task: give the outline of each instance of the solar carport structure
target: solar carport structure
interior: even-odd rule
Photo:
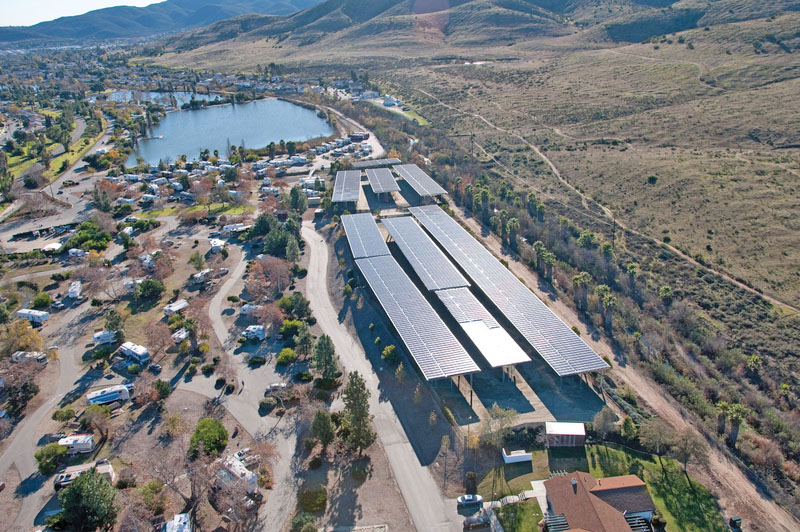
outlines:
[[[332,197],[332,202],[336,203],[341,202],[358,202],[360,196],[361,178],[361,174],[360,170],[348,170],[344,171],[338,171],[335,179]]]
[[[366,174],[373,192],[377,194],[389,193],[400,190],[400,187],[396,181],[391,171],[387,168],[379,168],[377,169],[367,169]]]
[[[352,254],[355,259],[391,254],[372,215],[368,213],[353,214],[343,215],[341,219]]]
[[[480,371],[478,367],[439,316],[411,281],[397,262],[390,256],[378,256],[356,260],[357,265],[426,380],[445,378]]]
[[[386,218],[381,221],[427,289],[432,291],[445,288],[464,287],[470,284],[412,217],[407,217]]]
[[[393,168],[414,190],[420,197],[432,197],[446,194],[446,190],[437,183],[426,173],[415,164],[395,165]]]
[[[446,213],[437,206],[410,207],[411,212],[483,293],[559,376],[566,376],[607,369],[608,365],[534,294],[524,285],[483,246]]]

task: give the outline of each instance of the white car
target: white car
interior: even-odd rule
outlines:
[[[243,448],[235,453],[235,457],[240,460],[241,460],[250,452],[250,448]]]

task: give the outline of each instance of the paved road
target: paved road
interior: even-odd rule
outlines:
[[[341,361],[347,371],[358,371],[365,379],[370,393],[370,409],[373,414],[376,431],[385,449],[394,475],[416,529],[421,532],[428,532],[461,530],[461,519],[457,514],[455,501],[444,499],[429,470],[421,465],[390,403],[379,401],[378,379],[361,345],[338,319],[338,312],[330,298],[327,285],[328,248],[322,236],[314,230],[310,223],[306,221],[302,228],[302,235],[307,244],[310,254],[306,288],[313,312],[322,330],[331,337]]]

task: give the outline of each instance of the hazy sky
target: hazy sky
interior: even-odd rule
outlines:
[[[0,26],[25,26],[30,25],[64,16],[77,15],[101,8],[120,5],[137,6],[145,6],[162,0],[31,0],[0,0]]]

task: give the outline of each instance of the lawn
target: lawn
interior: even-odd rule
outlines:
[[[542,512],[536,499],[530,499],[516,504],[508,505],[502,508],[494,510],[505,532],[538,532],[538,524],[541,520],[543,516]]]
[[[191,212],[202,210],[209,210],[210,214],[223,215],[240,215],[254,211],[255,207],[250,205],[244,206],[239,206],[231,204],[213,203],[208,206],[200,205],[195,205],[188,208],[187,210]]]
[[[417,112],[415,110],[411,109],[405,113],[407,116],[412,119],[416,119],[419,125],[422,126],[428,126],[429,122]]]
[[[640,476],[645,482],[658,512],[667,520],[667,532],[721,532],[726,530],[717,502],[709,490],[683,473],[680,465],[675,460],[664,458],[662,467],[654,456],[608,445],[597,445],[584,448],[577,447],[533,451],[533,459],[531,463],[501,465],[490,470],[478,484],[478,493],[488,500],[496,500],[508,495],[516,495],[531,488],[531,480],[547,479],[551,472],[566,472],[581,471],[588,472],[597,478],[633,474]],[[527,528],[511,528],[511,530],[527,530]]]

